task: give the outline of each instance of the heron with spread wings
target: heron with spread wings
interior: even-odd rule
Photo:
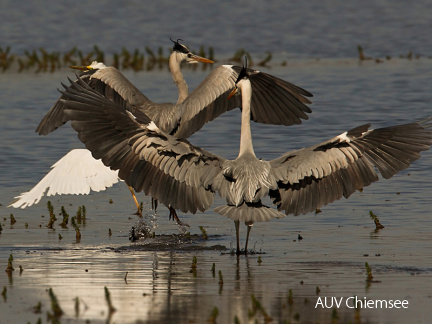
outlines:
[[[432,144],[431,119],[407,124],[376,129],[369,129],[370,125],[362,125],[314,146],[289,152],[271,161],[260,160],[255,155],[252,142],[251,129],[254,72],[244,67],[240,72],[225,100],[229,99],[235,92],[240,92],[242,111],[240,148],[238,157],[234,160],[228,160],[191,144],[188,140],[174,137],[160,128],[144,113],[133,114],[89,87],[83,82],[71,83],[62,94],[68,98],[64,103],[67,107],[65,111],[80,139],[96,158],[100,158],[104,164],[119,170],[119,176],[137,191],[142,191],[159,199],[165,204],[175,204],[178,208],[191,211],[208,209],[212,204],[214,192],[226,199],[226,205],[217,207],[215,211],[234,220],[236,229],[237,253],[241,253],[239,241],[239,223],[244,222],[248,227],[245,249],[246,254],[250,229],[253,223],[282,217],[286,214],[305,214],[343,197],[347,198],[354,192],[378,180],[377,169],[384,178],[389,178],[420,157],[420,152],[429,149]],[[277,208],[272,208],[263,204],[264,197],[269,197]]]
[[[237,96],[230,100],[226,100],[233,87],[242,67],[230,65],[222,65],[213,70],[190,95],[188,88],[180,69],[181,63],[212,62],[190,52],[188,48],[177,41],[174,45],[172,54],[170,55],[169,64],[173,79],[178,88],[179,96],[176,104],[168,103],[155,103],[151,101],[142,93],[117,69],[96,62],[88,67],[78,79],[96,92],[125,110],[136,116],[145,116],[144,120],[151,119],[159,129],[175,138],[186,138],[200,129],[207,123],[223,113],[241,106],[241,97]],[[307,104],[311,103],[307,97],[312,96],[309,92],[288,82],[271,75],[256,70],[248,69],[254,93],[251,102],[251,120],[262,123],[285,125],[300,124],[302,119],[308,119],[308,115],[311,111]],[[69,100],[80,100],[79,94],[74,98],[62,95],[48,112],[42,120],[36,130],[41,135],[48,134],[69,120],[68,115],[64,113],[65,102]],[[175,210],[196,212],[196,208],[188,209],[183,209],[174,204],[169,204],[170,214],[179,221]],[[52,180],[61,178],[57,172],[57,177]],[[112,169],[118,167],[109,165]],[[69,192],[62,192],[58,194],[64,194]]]

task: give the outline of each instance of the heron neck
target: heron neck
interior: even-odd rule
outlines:
[[[175,52],[173,52],[170,57],[169,62],[170,71],[171,71],[173,79],[178,89],[179,93],[179,95],[177,103],[178,104],[182,102],[188,97],[189,93],[188,87],[180,68],[181,63],[182,62],[177,59],[177,56]]]
[[[242,103],[241,131],[240,146],[239,157],[246,154],[251,154],[255,157],[252,140],[251,129],[251,99],[252,93],[251,84],[249,80],[242,80],[243,83],[241,87]]]

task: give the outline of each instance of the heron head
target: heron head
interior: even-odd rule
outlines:
[[[93,61],[90,65],[84,66],[70,66],[70,68],[74,69],[78,69],[84,71],[97,70],[106,68],[106,66],[104,63],[96,61]]]
[[[95,61],[93,61],[90,65],[76,66],[74,65],[68,66],[72,69],[81,70],[81,71],[100,70],[106,68],[106,65],[101,62]]]
[[[236,81],[235,82],[235,86],[234,88],[228,96],[227,100],[228,100],[232,97],[239,92],[239,82],[240,84],[241,80],[248,79],[247,68],[247,58],[245,55],[244,60],[244,62],[243,67],[238,76]]]
[[[180,41],[184,41],[181,39],[177,39],[179,40],[175,41],[170,38],[170,39],[174,44],[173,49],[173,53],[176,55],[179,62],[185,62],[191,64],[200,62],[205,63],[214,63],[213,61],[203,57],[194,54],[184,45],[179,42]]]

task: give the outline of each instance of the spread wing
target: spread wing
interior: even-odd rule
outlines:
[[[63,102],[67,107],[65,112],[72,122],[72,126],[78,133],[80,139],[92,153],[93,157],[102,160],[104,164],[115,170],[119,170],[119,176],[137,191],[143,191],[164,204],[183,211],[194,213],[198,210],[202,211],[210,207],[213,201],[213,193],[199,184],[202,167],[207,159],[217,159],[217,157],[201,149],[190,144],[187,140],[177,139],[159,130],[150,119],[139,111],[134,114],[90,88],[83,82],[72,82],[62,94],[68,98]]]
[[[97,70],[92,74],[91,79],[95,81],[97,80],[103,83],[108,86],[121,96],[129,105],[133,106],[138,107],[150,102],[150,100],[127,79],[119,70],[114,67],[108,67],[106,68]]]
[[[241,96],[236,96],[232,99],[226,100],[234,86],[242,67],[223,64],[211,72],[178,108],[181,110],[181,120],[174,136],[181,138],[187,138],[200,129],[208,122],[225,112],[241,106]],[[301,119],[308,119],[307,113],[312,112],[306,104],[312,103],[306,97],[313,96],[309,92],[288,82],[271,75],[251,69],[247,69],[248,76],[252,84],[251,119],[261,123],[281,125],[301,124]]]
[[[69,194],[80,195],[88,194],[92,191],[100,192],[110,187],[119,181],[118,172],[114,171],[107,167],[99,160],[94,159],[89,151],[84,149],[73,149],[53,165],[51,171],[34,187],[30,191],[22,193],[20,196],[15,197],[15,200],[7,207],[21,208],[25,208],[38,203],[45,193],[48,196]]]
[[[233,99],[227,100],[228,95],[233,88],[242,68],[238,66],[222,65],[212,71],[190,95],[179,105],[167,103],[153,103],[128,80],[119,70],[113,67],[107,67],[89,70],[81,74],[81,79],[95,91],[131,111],[140,110],[147,115],[162,129],[179,138],[187,138],[203,127],[208,122],[222,114],[237,107],[241,107],[241,96],[237,96]],[[302,119],[308,119],[307,113],[312,112],[306,104],[312,103],[306,97],[312,96],[309,92],[288,82],[268,74],[254,70],[248,68],[249,79],[251,80],[253,92],[251,106],[251,119],[257,122],[270,124],[285,125],[300,124]],[[65,96],[61,96],[50,109],[38,126],[36,130],[40,135],[45,135],[53,131],[68,121],[68,117],[63,113]]]
[[[271,161],[272,170],[278,182],[279,189],[271,192],[271,196],[278,209],[294,215],[304,214],[343,197],[348,198],[354,191],[369,185],[379,179],[375,167],[384,178],[389,178],[398,172],[408,167],[410,163],[420,158],[420,152],[429,149],[432,143],[432,133],[424,122],[419,122],[402,125],[382,128],[368,131],[369,125],[360,126],[320,144],[289,153]]]
[[[143,101],[148,99],[127,80],[118,70],[113,67],[106,67],[101,69],[91,69],[80,73],[75,81],[76,83],[79,78],[89,86],[99,93],[116,102],[124,107],[128,107],[133,110],[136,103],[142,103]],[[56,101],[43,118],[35,130],[40,135],[47,135],[70,120],[68,118],[64,113],[65,106],[62,101],[69,99],[62,94]],[[100,79],[94,77],[96,74]],[[123,96],[128,99],[124,101]]]

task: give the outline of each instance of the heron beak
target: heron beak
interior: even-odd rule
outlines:
[[[90,66],[69,66],[69,68],[76,69],[83,71],[91,70],[94,69]]]
[[[214,63],[214,61],[208,59],[194,54],[191,54],[193,55],[189,58],[192,60],[197,62],[208,63]]]
[[[238,87],[236,85],[234,88],[229,95],[228,94],[227,100],[231,99],[237,92],[238,91]]]

